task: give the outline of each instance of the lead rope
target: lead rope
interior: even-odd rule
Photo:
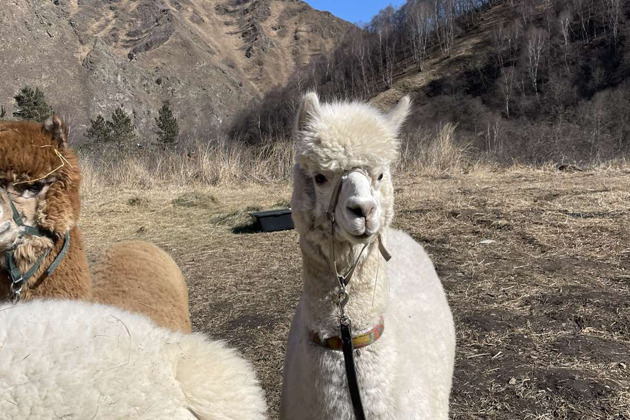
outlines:
[[[334,188],[328,210],[326,214],[331,226],[330,236],[331,240],[330,242],[331,256],[329,259],[329,263],[336,276],[339,286],[338,296],[340,317],[340,327],[343,355],[349,391],[356,420],[366,420],[361,398],[354,358],[354,350],[352,336],[352,328],[351,321],[345,312],[345,307],[349,299],[349,295],[346,288],[365,250],[372,242],[372,240],[365,244],[357,256],[354,262],[344,275],[339,274],[336,263],[335,243],[334,239],[335,225],[335,210],[337,205],[342,183],[345,177],[350,173],[355,171],[359,172],[359,168],[346,172],[341,176]],[[380,252],[387,262],[391,259],[391,254],[386,250],[380,232],[377,239]]]

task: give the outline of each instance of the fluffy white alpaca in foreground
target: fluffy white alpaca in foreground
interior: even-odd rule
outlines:
[[[311,92],[304,97],[298,117],[292,210],[303,256],[303,292],[291,327],[284,368],[281,414],[282,419],[350,419],[354,418],[341,351],[323,347],[320,342],[339,335],[338,281],[332,268],[330,221],[325,217],[337,183],[344,173],[335,210],[334,259],[341,274],[349,269],[365,244],[369,243],[348,285],[349,301],[345,310],[352,322],[353,336],[372,331],[374,339],[383,318],[384,331],[380,339],[354,353],[358,380],[367,419],[447,419],[454,362],[455,340],[453,320],[443,289],[430,260],[423,248],[406,234],[389,228],[393,215],[394,195],[389,169],[399,154],[397,134],[411,106],[407,96],[386,116],[370,106],[360,103],[320,104],[317,95]],[[379,239],[393,256],[387,263],[379,251]]]
[[[158,327],[147,318],[108,306],[76,301],[35,300],[27,303],[0,305],[0,418],[5,419],[170,419],[264,419],[267,411],[264,397],[252,367],[234,351],[220,342],[210,341],[201,334],[185,334]]]

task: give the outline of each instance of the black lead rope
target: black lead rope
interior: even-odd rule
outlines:
[[[354,361],[354,357],[351,326],[349,320],[345,323],[341,322],[340,326],[342,343],[342,348],[344,359],[346,373],[351,400],[353,407],[356,420],[365,420],[365,416],[361,399],[356,371],[356,367]]]

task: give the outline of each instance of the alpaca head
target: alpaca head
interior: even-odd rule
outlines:
[[[52,246],[52,238],[29,235],[25,230],[25,226],[35,227],[54,236],[61,237],[75,225],[79,216],[79,183],[80,179],[77,158],[67,146],[67,128],[59,117],[53,115],[43,124],[32,122],[0,122],[0,254],[9,249],[31,244],[39,248]],[[16,222],[16,217],[22,221]]]
[[[361,103],[342,103],[320,104],[316,93],[310,93],[304,96],[297,118],[296,151],[296,164],[294,170],[294,189],[292,201],[293,218],[298,232],[303,235],[312,231],[326,231],[326,227],[319,225],[328,210],[332,199],[336,205],[334,210],[335,222],[335,236],[338,240],[354,244],[367,242],[391,222],[393,215],[393,191],[390,168],[399,155],[398,132],[409,111],[410,101],[406,96],[385,116],[370,105]],[[338,192],[334,188],[339,184]]]

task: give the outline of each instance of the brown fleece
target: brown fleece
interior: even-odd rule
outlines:
[[[157,325],[188,333],[191,331],[191,325],[188,304],[188,292],[184,277],[177,265],[168,254],[153,244],[139,241],[117,243],[108,250],[94,269],[94,301],[119,307],[130,311],[148,315]]]
[[[80,210],[80,201],[79,190],[81,177],[77,157],[67,145],[64,138],[53,138],[54,133],[47,131],[42,124],[34,122],[0,122],[0,181],[17,182],[33,180],[46,176],[61,165],[62,161],[55,152],[57,151],[69,162],[49,176],[56,179],[47,192],[46,196],[47,206],[45,213],[45,217],[38,221],[39,226],[56,233],[60,238],[78,222]],[[67,131],[61,120],[56,119],[62,126],[63,132]]]

